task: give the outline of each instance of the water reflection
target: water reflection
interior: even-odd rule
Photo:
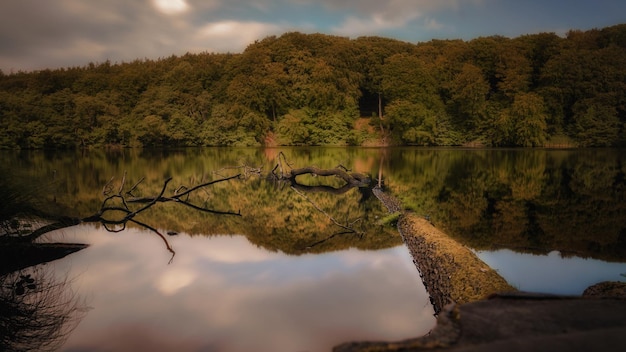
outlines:
[[[108,348],[119,349],[192,350],[196,349],[245,350],[255,343],[281,350],[315,350],[312,340],[325,348],[352,339],[397,339],[425,333],[432,314],[417,274],[394,228],[379,223],[385,213],[377,199],[361,189],[338,194],[307,193],[306,198],[289,188],[280,188],[259,180],[223,183],[197,195],[193,202],[208,208],[241,210],[241,216],[227,218],[198,212],[169,203],[142,213],[143,222],[157,229],[182,233],[177,237],[168,237],[179,256],[167,267],[168,255],[155,235],[132,228],[119,235],[84,226],[75,231],[78,241],[94,245],[57,263],[60,271],[80,272],[80,286],[94,298],[94,309],[68,344],[67,350]],[[587,269],[600,273],[612,272],[605,262],[597,267],[594,260],[569,261],[569,255],[622,263],[626,261],[626,163],[620,150],[561,151],[551,150],[475,150],[403,148],[376,149],[360,148],[268,148],[226,149],[209,148],[161,151],[148,150],[88,151],[77,153],[1,152],[2,161],[35,186],[54,182],[54,191],[38,194],[41,201],[50,201],[69,215],[86,216],[102,205],[101,188],[112,178],[127,174],[130,185],[142,178],[141,195],[158,195],[165,179],[173,177],[172,187],[191,186],[227,175],[216,175],[214,171],[238,165],[258,165],[267,174],[282,151],[292,165],[334,168],[340,163],[364,174],[384,176],[385,186],[418,214],[428,215],[435,225],[465,244],[484,253],[485,259],[521,290],[578,294],[579,286],[604,280],[604,276],[576,276]],[[339,229],[323,212],[348,223],[361,218],[365,236],[337,236],[320,243]],[[487,251],[505,248],[525,254],[519,262],[515,253],[495,251],[496,262],[489,262]],[[412,319],[396,315],[397,304],[410,313]],[[385,295],[396,290],[401,295],[392,299]],[[556,289],[545,286],[546,281],[559,283]],[[235,232],[245,237],[215,236]],[[564,258],[554,255],[554,251],[569,254]],[[544,264],[540,271],[533,263],[538,261]],[[351,317],[365,326],[346,321]],[[380,251],[365,253],[354,248]],[[578,279],[559,281],[559,276]],[[553,272],[545,269],[550,266],[560,268]],[[406,287],[419,289],[406,294]],[[273,340],[287,341],[284,347]],[[282,252],[300,256],[287,257]],[[550,273],[545,278],[536,273]]]
[[[611,261],[626,262],[626,164],[622,150],[469,150],[449,149],[433,150],[402,148],[389,153],[387,184],[407,204],[423,214],[429,215],[436,225],[466,245],[479,250],[489,250],[506,248],[525,253],[546,254],[554,250],[579,256]]]
[[[555,250],[545,255],[537,255],[518,253],[508,250],[499,250],[497,251],[478,251],[477,254],[483,261],[496,270],[512,285],[520,290],[532,292],[548,293],[566,295],[581,295],[586,288],[597,283],[605,281],[624,281],[626,273],[626,263],[613,263],[592,259],[587,259],[578,257],[564,256]]]
[[[402,246],[379,251],[349,250],[318,255],[289,256],[279,252],[271,252],[253,245],[242,236],[189,237],[183,234],[171,240],[179,253],[171,265],[167,265],[168,257],[149,232],[131,229],[118,237],[90,226],[81,226],[64,234],[62,238],[90,243],[90,248],[56,263],[56,270],[79,274],[75,284],[91,297],[90,303],[94,308],[67,342],[63,350],[118,351],[144,350],[163,351],[175,350],[180,351],[210,350],[233,351],[328,351],[332,346],[346,341],[364,339],[401,339],[426,334],[434,324],[433,312],[422,284],[412,265],[408,251]]]

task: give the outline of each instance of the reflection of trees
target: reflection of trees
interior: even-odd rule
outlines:
[[[83,303],[74,293],[69,286],[68,280],[58,280],[45,266],[38,266],[0,276],[0,351],[55,351],[61,347],[71,332],[78,324],[86,311]]]
[[[626,175],[623,158],[614,150],[565,151],[551,150],[441,150],[435,151],[407,149],[393,155],[392,171],[387,172],[390,189],[420,213],[428,214],[437,225],[462,242],[476,249],[508,248],[524,252],[545,253],[555,250],[584,257],[622,261],[626,256],[626,228],[622,220],[626,217]]]
[[[339,249],[346,245],[346,236],[356,237],[360,240],[355,243],[363,243],[375,236],[372,232],[375,228],[374,223],[371,218],[365,218],[369,212],[359,209],[367,206],[369,196],[372,187],[370,177],[360,173],[353,172],[341,164],[332,168],[321,168],[314,166],[295,168],[287,160],[286,155],[279,151],[276,158],[276,164],[266,179],[278,190],[291,190],[286,192],[279,192],[290,202],[286,213],[284,229],[291,233],[292,238],[299,233],[300,237],[293,241],[289,248],[279,247],[288,253],[298,253],[315,249]],[[302,221],[291,218],[301,215],[306,215]],[[276,214],[266,208],[262,208],[269,214]],[[278,204],[270,201],[268,207]],[[352,190],[359,190],[359,192],[349,192]],[[294,227],[303,227],[301,230]],[[297,197],[293,198],[293,192]]]

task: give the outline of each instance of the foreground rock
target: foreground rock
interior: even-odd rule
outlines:
[[[336,352],[410,351],[437,350],[470,352],[475,351],[487,352],[504,351],[510,352],[521,351],[617,351],[626,346],[626,300],[614,299],[573,298],[520,293],[511,295],[495,295],[491,298],[458,306],[452,305],[446,307],[439,316],[437,326],[429,335],[419,338],[395,342],[362,342],[348,343],[334,348]]]

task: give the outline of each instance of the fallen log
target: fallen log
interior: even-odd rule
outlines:
[[[302,168],[292,169],[286,174],[285,178],[289,179],[294,183],[296,183],[296,177],[301,175],[310,174],[321,176],[335,176],[340,178],[344,180],[348,185],[362,187],[369,185],[371,179],[367,176],[359,173],[349,172],[339,167],[331,169],[323,169],[312,166]]]
[[[472,251],[433,226],[428,220],[409,212],[405,212],[401,217],[398,223],[398,228],[411,254],[425,286],[431,298],[432,303],[437,314],[447,305],[451,303],[462,304],[480,300],[494,293],[517,291],[511,285],[494,270],[477,257]]]

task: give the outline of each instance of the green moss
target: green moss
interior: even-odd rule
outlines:
[[[390,226],[396,226],[401,214],[400,212],[395,212],[391,214],[380,219],[380,224],[385,226],[389,225]]]

